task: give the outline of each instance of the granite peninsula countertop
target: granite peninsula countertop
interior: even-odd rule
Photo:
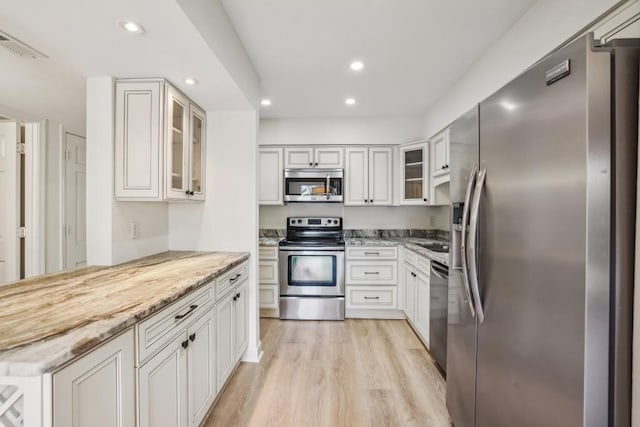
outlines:
[[[110,338],[249,258],[249,254],[242,252],[194,252],[170,251],[111,267],[87,267],[76,270],[44,275],[5,285],[0,287],[0,375],[13,376],[34,376],[53,371],[67,362],[91,350]]]

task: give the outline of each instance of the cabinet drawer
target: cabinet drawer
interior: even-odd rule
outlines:
[[[210,283],[201,288],[183,297],[159,312],[144,320],[136,325],[137,349],[137,361],[139,366],[154,353],[159,350],[172,340],[176,334],[183,330],[183,324],[188,321],[198,316],[208,305],[214,301],[214,294],[212,284]]]
[[[277,260],[278,258],[278,248],[277,246],[273,247],[269,246],[260,246],[259,249],[259,259],[260,261],[267,260]]]
[[[347,259],[382,259],[393,260],[397,259],[397,247],[348,247],[347,250]]]
[[[397,285],[397,261],[374,261],[372,262],[362,261],[347,262],[347,271],[346,284],[357,285]]]
[[[397,288],[392,286],[388,286],[384,287],[347,287],[346,308],[351,309],[396,309],[397,305]]]
[[[278,309],[279,304],[279,294],[277,285],[259,285],[259,298],[260,308]]]
[[[413,265],[421,271],[425,276],[430,276],[430,259],[427,258],[417,253],[407,249],[405,252],[405,260]]]
[[[259,285],[267,284],[278,285],[278,261],[259,261]]]
[[[232,269],[218,278],[216,281],[216,300],[222,298],[231,288],[231,287],[240,283],[248,277],[248,263],[244,261],[244,263]]]

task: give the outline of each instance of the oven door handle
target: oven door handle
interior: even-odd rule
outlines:
[[[287,247],[286,250],[280,249],[279,253],[285,256],[290,254],[301,255],[333,255],[331,254],[339,255],[345,253],[344,249],[328,248],[324,249],[320,248],[313,248],[313,249],[306,247]]]

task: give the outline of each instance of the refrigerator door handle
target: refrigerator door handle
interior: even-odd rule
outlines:
[[[478,317],[479,322],[484,323],[484,311],[480,296],[478,280],[477,257],[477,228],[479,207],[486,175],[486,166],[483,165],[477,177],[474,195],[470,209],[469,242],[467,249],[467,255],[470,272],[470,276],[471,288]]]
[[[478,171],[478,165],[474,164],[470,173],[468,183],[463,210],[461,237],[461,256],[464,281],[464,288],[468,304],[472,317],[475,317],[476,311],[473,302],[471,294],[469,275],[469,271],[467,259],[467,237],[468,231],[467,227],[469,222],[469,214],[471,198],[476,182]]]

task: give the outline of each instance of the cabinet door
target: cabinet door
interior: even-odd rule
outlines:
[[[391,147],[371,147],[369,150],[369,203],[374,205],[389,206],[393,204],[392,187],[393,187],[392,168],[392,162],[393,156]]]
[[[314,163],[314,167],[323,168],[331,168],[335,169],[344,168],[344,160],[343,156],[344,151],[342,147],[324,147],[320,148],[315,148]]]
[[[448,154],[449,149],[448,144],[448,131],[447,129],[434,137],[431,141],[431,147],[433,159],[432,160],[432,176],[436,177],[442,175],[449,173]]]
[[[139,417],[138,427],[186,427],[188,423],[187,410],[187,351],[186,347],[188,342],[186,333],[182,333],[151,359],[138,369]]]
[[[345,205],[360,206],[369,205],[369,183],[368,185],[369,175],[368,171],[369,165],[368,148],[364,147],[346,148],[346,155],[345,182]]]
[[[430,317],[429,313],[430,307],[430,294],[429,277],[421,274],[417,274],[416,281],[416,310],[415,319],[416,317],[415,325],[423,339],[427,345],[427,349],[429,346],[429,321]]]
[[[187,329],[189,344],[187,350],[189,427],[198,427],[206,415],[217,394],[215,372],[215,331],[214,327],[215,309],[212,308]]]
[[[159,200],[163,199],[162,176],[162,169],[163,112],[161,108],[164,94],[164,85],[162,81],[140,81],[136,82],[116,82],[115,119],[115,197],[120,200],[132,199],[137,200]]]
[[[259,151],[259,204],[264,205],[283,205],[284,201],[283,196],[284,183],[283,182],[283,148],[261,148]]]
[[[221,390],[232,371],[235,365],[234,326],[234,314],[235,292],[216,304],[216,319],[215,323],[216,331],[216,376],[217,392]]]
[[[53,374],[53,427],[135,427],[135,379],[134,356],[134,334],[132,328],[88,354],[82,357],[63,369]]]
[[[313,148],[309,147],[292,147],[284,149],[285,161],[285,168],[310,168],[314,167],[315,161],[314,156],[314,152]]]
[[[188,175],[189,165],[188,161],[189,155],[189,144],[188,140],[189,128],[189,102],[185,97],[172,87],[167,85],[167,129],[166,152],[166,192],[167,198],[174,199],[188,199],[189,179]]]
[[[429,185],[428,176],[428,160],[427,142],[423,143],[400,147],[400,160],[402,181],[401,198],[401,204],[410,205],[427,205],[429,201],[428,192]]]
[[[205,113],[193,104],[190,104],[189,135],[188,143],[189,149],[189,175],[190,179],[189,188],[190,193],[189,198],[193,200],[205,200],[205,194],[206,144],[206,117]]]
[[[405,265],[405,301],[404,308],[405,314],[410,321],[415,325],[416,296],[416,283],[415,272],[407,265]]]
[[[248,344],[248,312],[247,281],[246,281],[237,288],[234,310],[234,329],[235,335],[234,339],[235,349],[235,355],[234,364],[243,356]]]

